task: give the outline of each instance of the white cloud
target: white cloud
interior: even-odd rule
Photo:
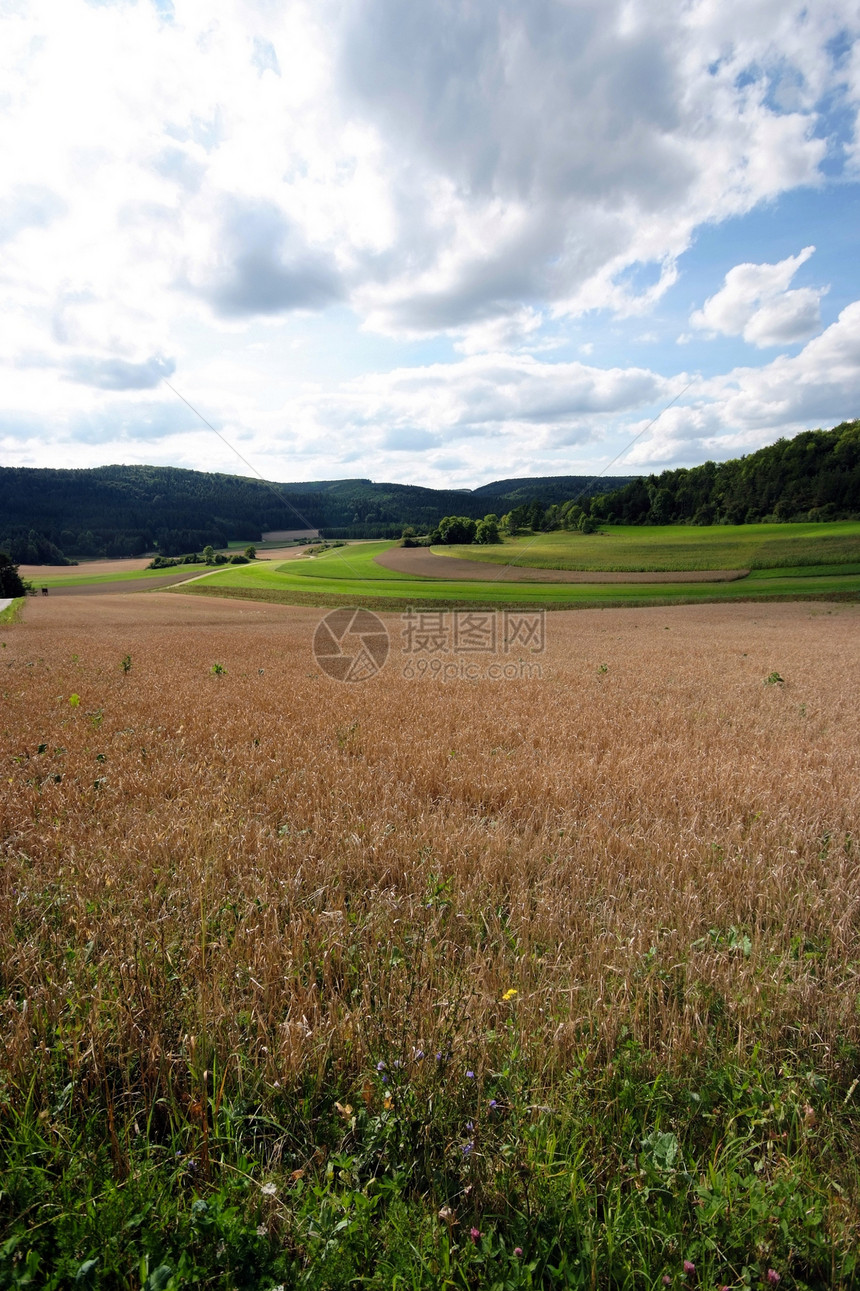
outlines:
[[[445,0],[162,0],[16,2],[0,7],[0,207],[3,397],[12,452],[46,460],[106,431],[116,410],[121,451],[136,453],[125,391],[136,390],[148,417],[159,417],[158,376],[175,370],[178,389],[199,389],[218,424],[246,435],[288,475],[327,473],[366,450],[419,479],[451,460],[480,479],[497,465],[569,469],[564,447],[627,431],[679,382],[619,358],[603,369],[535,357],[558,343],[611,353],[594,319],[655,313],[697,228],[737,216],[798,186],[824,185],[821,163],[835,148],[827,106],[836,100],[849,134],[860,103],[859,15],[850,0],[689,0],[515,0],[452,6]],[[699,313],[706,329],[742,335],[756,347],[797,342],[818,327],[820,288],[789,286],[806,252],[775,265],[738,266]],[[781,406],[752,376],[701,395],[712,435],[759,434],[755,399]],[[191,463],[201,441],[185,423],[159,437],[142,418],[139,441]],[[414,338],[439,337],[450,362],[399,365]],[[372,331],[374,373],[350,380]],[[849,362],[827,387],[849,399],[854,388]],[[302,355],[313,352],[315,390],[303,389]],[[585,331],[569,321],[590,313]]]
[[[740,336],[760,348],[793,343],[808,338],[821,327],[820,302],[828,288],[787,289],[798,269],[815,251],[815,246],[807,246],[799,254],[775,263],[746,263],[735,266],[725,276],[724,286],[690,317],[690,326],[714,335]]]
[[[753,451],[781,435],[790,436],[810,427],[827,427],[860,414],[860,300],[845,307],[835,322],[793,356],[782,355],[760,368],[742,367],[715,378],[696,381],[682,406],[674,407],[661,417],[653,433],[641,441],[627,459],[631,468],[648,468],[661,463],[695,463],[709,457],[720,459]]]
[[[325,0],[279,5],[177,0],[171,20],[146,0],[97,7],[77,0],[50,9],[24,0],[3,20],[7,98],[0,129],[3,170],[26,193],[19,218],[40,236],[17,244],[12,265],[52,294],[85,288],[106,303],[122,295],[163,322],[185,309],[177,289],[190,282],[215,311],[238,317],[322,308],[345,294],[369,325],[397,335],[490,328],[544,307],[561,316],[600,306],[624,313],[650,308],[676,278],[675,262],[700,222],[724,219],[799,184],[815,183],[827,143],[815,134],[817,104],[833,78],[827,42],[852,20],[847,5],[697,0],[684,8],[642,0],[534,0],[452,8],[440,0]],[[634,291],[625,272],[637,263],[658,265],[657,281]]]

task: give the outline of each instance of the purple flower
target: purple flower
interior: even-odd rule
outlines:
[[[477,1243],[477,1242],[481,1235],[481,1233],[479,1229],[473,1226],[470,1230],[470,1236],[473,1242]]]
[[[475,1075],[474,1071],[468,1069],[465,1074],[467,1079],[474,1079]]]
[[[497,1100],[491,1098],[488,1105],[490,1109],[495,1110],[498,1106]]]
[[[381,1080],[383,1084],[387,1084],[389,1079],[387,1075],[382,1075]]]
[[[465,1157],[469,1156],[473,1150],[474,1145],[471,1141],[466,1143],[461,1146],[461,1154]]]
[[[437,1062],[441,1062],[443,1057],[441,1051],[435,1054],[435,1059]]]
[[[470,1121],[466,1123],[466,1127],[467,1131],[471,1133],[474,1129],[474,1122]]]
[[[780,1274],[775,1269],[768,1269],[766,1276],[767,1283],[775,1286],[780,1282],[781,1278]]]
[[[513,1251],[513,1255],[516,1257],[521,1257],[523,1253],[523,1248],[516,1246]]]
[[[424,1051],[420,1049],[415,1051],[414,1056],[415,1061],[419,1061],[423,1060],[424,1056]]]
[[[683,1270],[686,1275],[690,1275],[695,1273],[696,1267],[694,1263],[688,1260],[684,1260],[683,1265]]]
[[[377,1064],[376,1068],[379,1073],[385,1070],[386,1065],[384,1061],[380,1060]]]

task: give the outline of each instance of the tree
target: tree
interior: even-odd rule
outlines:
[[[440,542],[447,545],[458,544],[470,545],[474,540],[477,526],[475,520],[469,517],[459,516],[445,516],[439,523],[437,530]]]
[[[215,554],[214,549],[211,544],[207,544],[203,549],[202,555],[206,564],[209,565],[215,563]]]
[[[495,515],[488,515],[477,523],[475,535],[475,543],[482,545],[489,545],[501,543],[498,520]]]
[[[0,595],[4,598],[13,598],[25,596],[27,590],[27,584],[21,579],[17,566],[6,552],[0,551]]]
[[[254,545],[250,545],[244,550],[244,555],[247,559],[249,561],[256,559],[257,553],[256,547]]]

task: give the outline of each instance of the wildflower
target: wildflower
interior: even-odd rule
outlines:
[[[470,1230],[470,1237],[475,1244],[482,1235],[479,1229],[473,1226]]]
[[[523,1248],[516,1246],[513,1251],[513,1255],[516,1257],[521,1257],[523,1253]]]
[[[766,1276],[767,1283],[774,1286],[780,1282],[781,1278],[779,1273],[773,1269],[768,1269]]]
[[[473,1150],[475,1144],[471,1141],[461,1145],[461,1152],[464,1157],[469,1156]]]
[[[425,1055],[423,1050],[417,1049],[414,1053],[414,1061],[422,1061]]]
[[[518,991],[514,988],[510,988],[502,995],[502,1000],[507,1002],[513,1000],[518,995]]]
[[[474,1071],[468,1069],[465,1074],[467,1079],[474,1079],[475,1075]]]
[[[441,1062],[443,1058],[441,1051],[435,1053],[435,1059],[437,1062]]]
[[[380,1059],[376,1066],[376,1071],[380,1072],[384,1071],[386,1067],[386,1063]]]
[[[267,1236],[267,1229],[265,1225],[261,1223],[256,1230],[258,1236],[263,1237]]]
[[[439,1219],[446,1223],[453,1221],[453,1211],[450,1206],[445,1205],[440,1208],[438,1215]]]
[[[696,1267],[694,1263],[688,1260],[684,1260],[683,1265],[683,1270],[686,1275],[690,1275],[695,1273],[695,1269]]]
[[[491,1110],[495,1110],[498,1106],[498,1103],[496,1099],[490,1099],[488,1105]]]
[[[277,1186],[271,1181],[264,1184],[261,1190],[263,1195],[269,1197],[275,1197],[277,1194]]]
[[[471,1120],[466,1123],[466,1127],[467,1131],[471,1133],[474,1129],[474,1124]]]

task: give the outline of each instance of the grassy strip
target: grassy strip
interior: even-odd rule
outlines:
[[[341,582],[318,590],[289,584],[280,588],[240,586],[214,579],[164,590],[180,593],[212,596],[278,604],[332,607],[355,602],[372,609],[396,612],[413,606],[431,609],[488,607],[561,609],[660,606],[738,601],[805,600],[860,601],[860,578],[809,579],[783,579],[772,584],[747,580],[734,584],[658,585],[613,585],[610,592],[605,585],[506,585],[474,583],[412,583],[407,596],[398,590],[382,591],[379,585]]]
[[[13,598],[10,605],[0,612],[0,625],[10,625],[20,621],[21,616],[26,598],[23,597]]]
[[[313,1291],[440,1287],[546,1288],[635,1287],[850,1287],[858,1275],[856,1213],[839,1198],[857,1192],[856,1168],[845,1149],[856,1139],[859,1118],[842,1089],[808,1070],[716,1055],[675,1077],[632,1042],[621,1042],[606,1065],[596,1065],[587,1044],[571,1057],[566,1076],[547,1088],[522,1061],[511,1016],[492,1067],[475,1073],[450,1053],[393,1059],[390,1049],[364,1074],[325,1070],[290,1088],[273,1089],[237,1054],[230,1070],[214,1065],[205,1084],[191,1069],[174,1074],[153,1106],[111,1103],[109,1082],[94,1099],[56,1062],[0,1131],[3,1228],[0,1279],[2,1287],[187,1289],[300,1287]]]

